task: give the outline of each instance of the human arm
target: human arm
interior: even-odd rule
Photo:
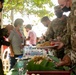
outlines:
[[[28,37],[25,39],[29,40],[32,40],[33,41],[36,36],[36,33],[35,32],[31,30],[30,32],[29,30]]]
[[[26,39],[27,40],[31,39],[30,38],[29,35]]]
[[[49,40],[48,41],[52,38],[53,40],[54,36],[54,32],[52,27],[53,23],[52,21],[50,25],[49,25],[47,30],[45,34],[45,40]]]
[[[6,39],[2,37],[1,39],[0,37],[1,42],[0,40],[1,44],[2,45],[10,46],[10,42],[5,40]]]
[[[57,39],[59,42],[59,46],[61,46],[57,49],[59,49],[63,47],[71,47],[70,44],[71,46],[71,41],[70,43],[71,37],[71,28],[69,20],[71,18],[68,18],[66,23],[67,23],[64,29],[62,34],[60,35],[62,36],[58,36]]]
[[[9,47],[10,49],[10,56],[13,57],[14,57],[14,52],[12,46],[12,45],[11,43]],[[10,40],[10,42],[11,42],[11,41]]]
[[[59,66],[69,66],[71,64],[71,60],[69,56],[67,55],[65,55],[61,61],[57,63],[56,64],[57,68]]]
[[[8,39],[10,43],[10,47],[9,45],[10,51],[10,56],[13,57],[14,57],[14,53],[12,45],[12,41],[14,34],[14,32],[12,31],[9,36]]]

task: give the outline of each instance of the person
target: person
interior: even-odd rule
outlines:
[[[60,62],[55,65],[59,66],[63,66],[68,65],[66,66],[71,65],[76,65],[76,39],[75,41],[76,37],[76,12],[75,14],[76,10],[76,0],[73,2],[72,1],[71,12],[68,19],[67,26],[67,35],[68,33],[70,38],[71,44],[71,49],[70,47],[71,51],[66,54]],[[75,72],[76,73],[76,69]],[[76,74],[75,74],[75,75],[76,75]]]
[[[10,42],[9,42],[4,39],[8,37],[8,32],[5,28],[1,28],[3,29],[0,29],[0,55],[1,53],[1,46],[3,45],[10,46]],[[4,75],[2,62],[1,58],[1,54],[0,56],[0,75]]]
[[[67,17],[65,15],[63,15],[63,12],[62,9],[60,8],[60,6],[55,6],[54,10],[55,10],[55,14],[58,17],[54,19],[51,23],[50,27],[49,27],[49,32],[51,33],[49,35],[50,35],[50,37],[49,36],[45,36],[45,38],[49,37],[49,41],[51,39],[52,40],[52,39],[56,39],[58,41],[54,43],[58,43],[60,45],[58,47],[56,50],[54,50],[55,51],[55,56],[57,56],[58,58],[61,58],[62,60],[63,56],[64,56],[64,46],[65,46],[65,49],[68,43],[69,40],[67,40],[67,38],[66,38],[66,32],[67,32]],[[61,43],[61,40],[63,43]],[[59,41],[60,40],[60,41]],[[67,41],[66,41],[67,40]],[[64,44],[63,44],[64,43]]]
[[[7,45],[8,47],[9,43],[10,42],[5,41],[5,38],[9,37],[8,36],[8,30],[4,28],[0,29],[0,42],[1,40],[0,45],[1,48],[1,45]]]
[[[3,65],[2,65],[2,61],[0,56],[0,75],[4,75],[4,72],[3,72]],[[0,14],[2,12],[2,9],[3,9],[3,3],[4,3],[4,0],[0,0]],[[3,45],[1,42],[2,42],[0,38],[0,43],[1,43],[0,48],[1,48],[1,45]],[[1,30],[1,26],[0,26],[0,30],[1,30],[0,33],[4,32]],[[1,23],[1,17],[0,17],[0,23]],[[3,37],[1,35],[2,39],[4,41]],[[1,49],[0,49],[1,52]],[[2,31],[2,32],[1,32]]]
[[[32,30],[32,26],[29,24],[25,26],[26,31],[28,32],[26,40],[29,40],[29,45],[31,45],[35,46],[36,44],[37,38],[36,33]]]
[[[71,10],[72,3],[76,2],[76,0],[58,0],[58,3],[64,12],[72,11]]]
[[[17,60],[16,61],[16,57],[22,56],[23,52],[22,54],[22,49],[24,45],[24,39],[20,31],[21,26],[22,26],[24,21],[22,20],[24,19],[18,18],[17,18],[14,23],[14,28],[11,32],[8,38],[11,44],[10,49],[10,61],[11,59],[10,63],[11,65],[10,69],[13,68],[13,67],[15,64]]]
[[[47,17],[49,16],[44,16],[43,18],[42,16],[41,22],[46,28],[47,26],[47,30],[44,36],[43,34],[41,38],[46,40],[46,41],[50,40],[50,32],[51,20]],[[45,37],[46,35],[46,39]]]
[[[2,47],[3,53],[3,58],[4,56],[4,52],[7,57],[8,55],[9,57],[9,50],[6,51],[6,49],[10,48],[9,47],[5,45],[1,45],[4,47]],[[4,28],[7,29],[8,33],[8,37],[9,36],[14,27],[13,25],[8,25]],[[5,38],[6,41],[9,41],[8,38]],[[5,52],[6,52],[7,53],[5,53]]]
[[[46,16],[42,17],[41,21],[44,26],[47,27],[51,24],[51,22],[49,18],[47,17],[49,16]]]
[[[64,51],[69,47],[68,43],[69,45],[69,38],[67,34],[66,36],[67,28],[67,19],[66,15],[63,15],[63,12],[60,6],[55,6],[54,8],[55,12],[55,15],[58,17],[52,21],[51,24],[51,31],[52,33],[51,38],[52,38],[56,39],[59,46],[58,47],[56,51],[57,57],[62,59],[65,54],[66,53],[63,53],[68,51]],[[64,43],[61,43],[62,42]],[[67,47],[67,45],[68,45],[68,46]]]
[[[8,30],[8,35],[10,35],[10,33],[13,29],[14,27],[12,25],[8,25],[4,28]],[[4,45],[3,45],[3,51],[9,47]],[[5,38],[5,40],[9,41],[8,38]]]
[[[9,36],[14,27],[13,25],[8,25],[5,27],[8,31]]]
[[[4,0],[0,0],[0,13],[2,11],[3,7]]]

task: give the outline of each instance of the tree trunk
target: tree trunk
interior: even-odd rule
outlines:
[[[2,16],[2,12],[0,12],[0,28],[3,28]]]
[[[11,13],[11,22],[12,20],[11,25],[14,25],[14,10],[12,8]]]

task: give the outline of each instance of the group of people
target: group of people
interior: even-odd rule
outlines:
[[[45,36],[45,40],[51,41],[50,40],[56,39],[57,40],[53,43],[57,43],[58,45],[58,46],[55,51],[56,55],[54,56],[58,56],[56,57],[61,58],[61,61],[58,63],[56,63],[56,66],[69,66],[76,65],[76,1],[74,0],[58,0],[59,5],[54,7],[55,15],[58,17],[52,21],[51,22],[47,16],[46,16],[41,19],[41,21],[44,25],[44,26],[48,27],[48,29],[45,35],[43,36]],[[64,12],[68,12],[69,10],[70,12],[69,16],[67,16],[63,15]],[[76,73],[76,70],[75,71]]]
[[[4,28],[1,28],[0,31],[0,47],[3,45],[5,45],[9,47],[10,49],[10,66],[11,64],[10,69],[12,69],[13,68],[17,60],[16,61],[16,57],[19,57],[23,55],[23,54],[22,50],[25,45],[26,45],[26,41],[29,40],[29,45],[36,45],[36,34],[32,29],[32,25],[29,24],[25,26],[25,30],[26,30],[28,34],[27,33],[27,37],[25,37],[23,30],[23,21],[24,23],[23,19],[19,18],[18,18],[14,21],[14,25],[8,25]],[[1,56],[0,59],[0,75],[4,75],[2,63]],[[0,13],[2,11],[3,5],[4,0],[0,1],[0,11],[1,9]],[[8,41],[5,39],[8,38]]]
[[[29,24],[25,26],[25,28],[28,33],[28,35],[26,39],[23,30],[22,32],[23,26],[23,21],[24,23],[23,19],[19,18],[15,20],[14,25],[15,26],[11,25],[7,25],[5,28],[1,28],[0,31],[0,47],[3,45],[5,45],[9,47],[10,49],[10,66],[11,64],[10,69],[13,68],[17,60],[16,61],[16,57],[19,57],[23,55],[23,54],[22,50],[25,45],[26,45],[26,41],[29,40],[29,45],[34,45],[32,46],[36,45],[36,35],[34,31],[32,29],[32,25]],[[2,61],[0,62],[1,64],[0,65],[2,66]],[[6,40],[7,39],[9,40]]]
[[[57,63],[56,62],[56,66],[62,66],[66,65],[68,66],[74,64],[76,64],[76,40],[75,42],[76,36],[76,20],[75,22],[76,18],[76,1],[74,0],[58,0],[59,5],[54,7],[55,15],[58,17],[56,18],[52,21],[46,16],[44,16],[41,20],[41,21],[43,24],[43,25],[47,27],[47,30],[44,36],[45,41],[51,41],[55,39],[56,40],[54,42],[59,45],[57,46],[59,47],[55,48],[54,52],[55,50],[55,56],[61,59],[61,61]],[[25,26],[25,28],[28,33],[27,39],[24,35],[23,31],[20,29],[23,28],[23,21],[24,23],[23,19],[19,18],[17,19],[16,19],[14,23],[14,27],[12,27],[12,29],[8,32],[6,33],[9,33],[8,37],[9,41],[5,41],[4,38],[4,35],[7,39],[7,37],[5,33],[1,33],[2,32],[4,31],[2,29],[0,30],[0,34],[3,35],[1,38],[3,39],[0,42],[0,46],[3,45],[4,45],[4,41],[3,43],[4,40],[7,44],[5,44],[5,45],[9,46],[10,50],[11,67],[12,69],[15,64],[17,60],[14,58],[21,56],[22,56],[23,52],[22,54],[22,49],[24,46],[25,44],[26,46],[26,40],[29,40],[29,43],[34,46],[35,44],[36,46],[36,42],[37,38],[36,35],[34,31],[32,31],[32,25],[29,24]],[[68,17],[65,15],[63,15],[63,12],[68,12],[66,11],[71,11],[69,16]],[[2,71],[1,65],[2,67],[2,62],[0,58],[0,60],[0,74],[3,75],[5,74],[1,74],[2,73],[1,69]],[[10,27],[6,27],[4,30],[9,30],[8,28]],[[1,5],[0,6],[2,5],[3,1],[1,2],[0,0]],[[2,9],[1,7],[0,9]]]
[[[70,46],[69,50],[70,48],[70,52],[69,52],[64,56],[62,60],[58,65],[59,66],[64,65],[68,65],[75,64],[76,66],[76,39],[75,41],[76,36],[74,35],[76,35],[75,31],[75,27],[76,23],[75,24],[76,20],[75,22],[76,18],[76,16],[75,11],[76,13],[75,9],[76,11],[76,1],[74,0],[69,0],[69,2],[66,0],[65,1],[63,0],[63,1],[67,3],[65,6],[71,9],[68,10],[70,11],[71,10],[70,14],[67,21],[67,33],[66,34],[68,35],[68,39],[70,39],[69,42]],[[62,5],[64,3],[61,2],[60,4]],[[60,1],[62,1],[60,0],[58,0]],[[64,6],[63,7],[64,9]]]
[[[16,57],[19,57],[23,55],[23,51],[22,51],[24,46],[26,45],[26,41],[29,40],[29,44],[27,45],[34,45],[32,46],[36,45],[36,34],[32,29],[32,25],[29,24],[25,26],[25,28],[27,32],[27,33],[28,34],[26,38],[23,31],[23,21],[24,23],[23,19],[19,18],[17,18],[14,23],[14,27],[13,25],[8,25],[4,28],[1,29],[0,33],[3,33],[1,34],[0,35],[2,35],[2,37],[0,39],[2,39],[0,43],[0,46],[3,45],[9,46],[10,50],[10,68],[11,70],[14,66],[17,60]],[[5,40],[5,38],[8,38],[8,41]],[[6,35],[7,33],[7,37]]]
[[[25,45],[26,45],[26,42],[28,39],[30,44],[28,45],[36,45],[36,35],[34,31],[32,31],[32,26],[29,24],[25,26],[25,28],[28,33],[27,39],[25,36],[22,30],[20,29],[24,27],[22,26],[24,21],[22,21],[24,20],[19,18],[15,20],[14,24],[14,28],[11,32],[8,38],[11,44],[10,46],[10,50],[11,54],[10,52],[11,63],[11,67],[12,69],[15,64],[17,60],[15,58],[19,56],[22,56],[23,54],[22,50]]]
[[[41,19],[41,21],[45,26],[48,25],[48,29],[45,35],[45,40],[50,41],[52,41],[54,39],[57,41],[54,43],[58,43],[60,45],[57,49],[59,50],[53,50],[56,51],[55,56],[57,56],[57,57],[62,59],[64,55],[64,51],[66,46],[67,46],[69,39],[68,41],[66,33],[67,31],[67,18],[64,14],[63,16],[63,12],[61,8],[59,7],[61,6],[55,6],[54,11],[55,9],[55,15],[58,17],[52,21],[51,22],[47,16],[46,16]],[[62,46],[66,45],[65,46],[65,47]],[[64,43],[61,43],[62,42]]]

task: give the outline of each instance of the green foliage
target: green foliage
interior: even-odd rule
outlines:
[[[49,55],[50,58],[55,62],[59,62],[60,61],[57,57],[51,56]]]
[[[5,0],[4,5],[4,11],[7,12],[10,10],[14,9],[16,13],[17,12],[20,12],[22,15],[23,13],[24,12],[29,15],[30,13],[30,15],[33,14],[39,17],[48,16],[53,16],[53,13],[48,11],[47,9],[48,8],[46,7],[50,8],[50,10],[53,5],[54,4],[50,1],[52,0]],[[47,5],[47,7],[45,6]]]
[[[28,62],[27,69],[30,71],[57,71],[60,70],[58,71],[63,70],[65,69],[62,67],[56,67],[54,62],[51,62],[45,59],[39,64],[37,64],[32,60]],[[31,66],[31,67],[30,68],[30,66]]]
[[[5,0],[4,5],[4,10],[7,11],[14,9],[17,10],[15,11],[22,10],[24,7],[24,0]]]

